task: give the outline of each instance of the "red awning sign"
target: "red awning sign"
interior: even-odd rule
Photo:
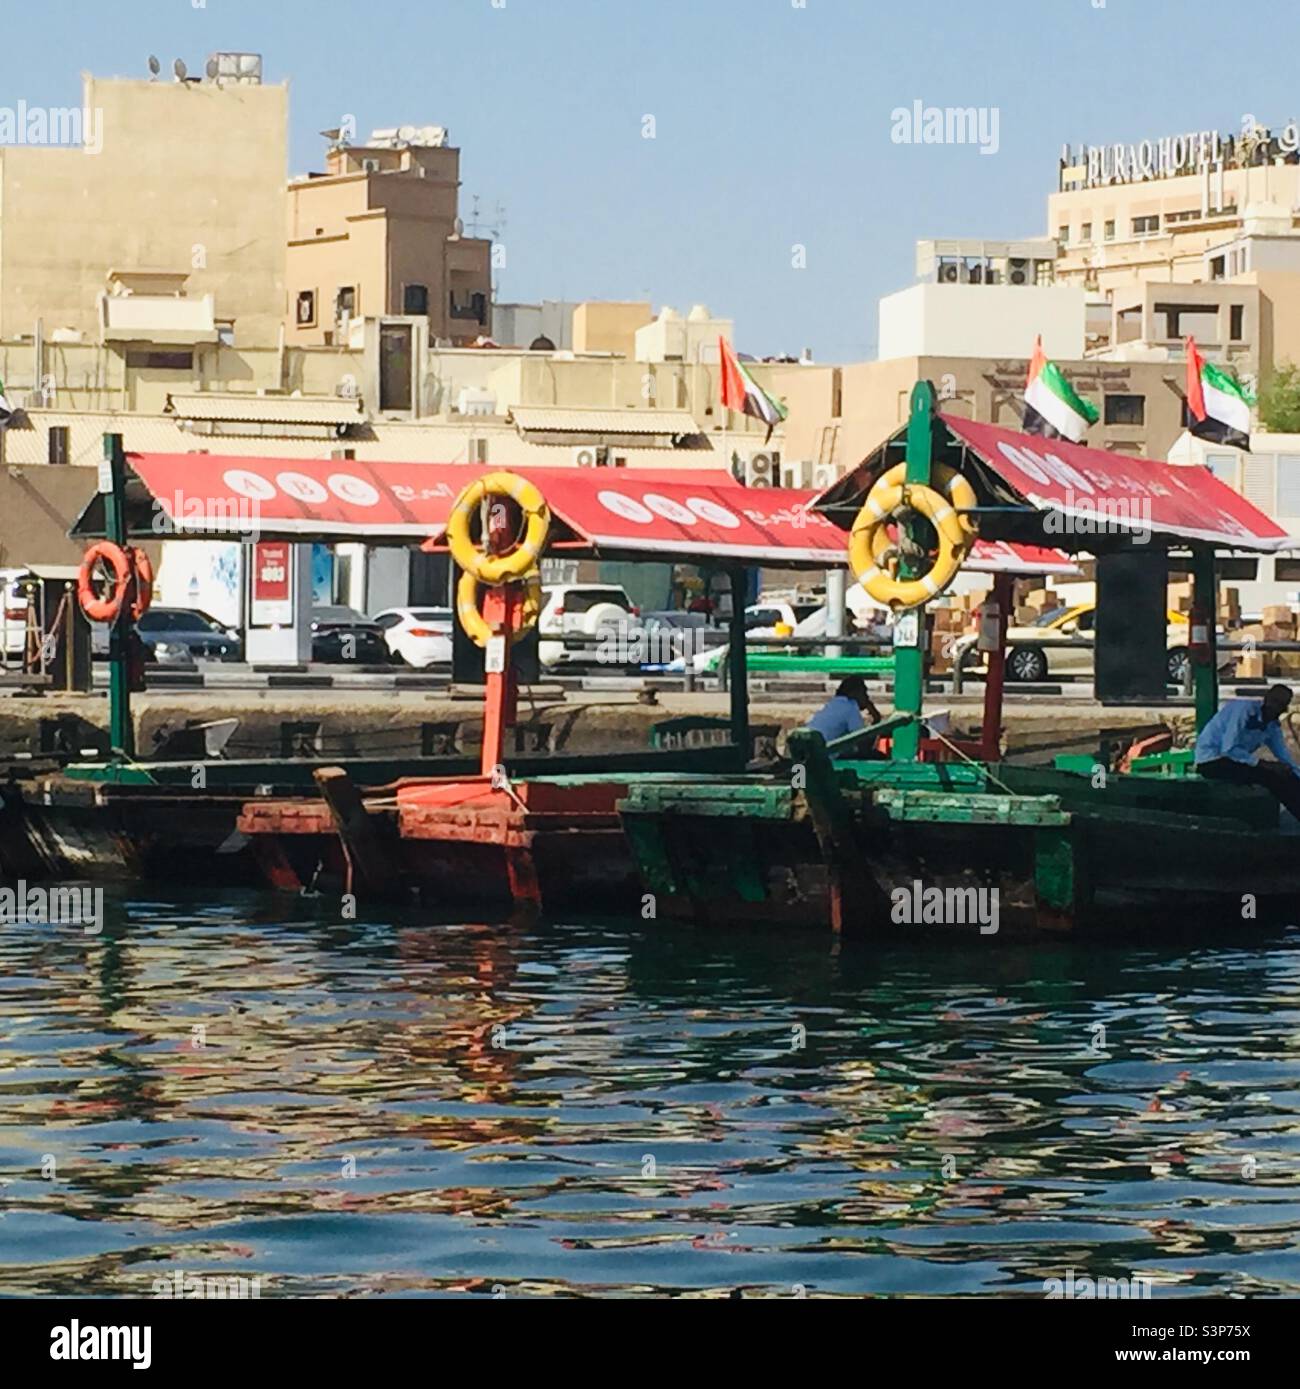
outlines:
[[[1113,529],[1152,532],[1231,547],[1274,550],[1294,543],[1283,528],[1204,467],[1170,464],[1041,437],[943,414],[943,424],[1024,499],[1038,509],[1090,525],[1104,518]],[[1084,524],[1062,526],[1062,530],[1088,534]]]

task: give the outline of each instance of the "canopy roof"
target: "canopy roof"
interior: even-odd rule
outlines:
[[[1132,534],[1147,534],[1169,541],[1208,542],[1219,548],[1273,551],[1295,544],[1283,528],[1204,467],[1161,463],[1139,457],[1077,445],[940,413],[935,420],[934,460],[960,468],[975,485],[980,508],[980,532],[986,538],[1036,542],[1095,552],[1130,543]],[[816,498],[813,505],[847,529],[876,477],[905,456],[905,425],[852,472]]]
[[[455,497],[470,480],[490,470],[478,465],[325,460],[131,453],[127,494],[128,534],[143,538],[273,538],[439,544]],[[725,470],[520,468],[540,488],[556,520],[550,550],[612,558],[700,560],[826,569],[847,561],[843,530],[811,507],[815,492],[744,488]],[[978,572],[1073,573],[1068,557],[1056,550],[982,542],[968,566]],[[96,494],[72,530],[75,536],[104,534],[103,497]]]

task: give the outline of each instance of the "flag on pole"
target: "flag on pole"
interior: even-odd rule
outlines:
[[[1250,408],[1254,400],[1232,373],[1204,360],[1197,350],[1194,339],[1189,336],[1186,342],[1186,394],[1190,432],[1196,437],[1250,451]]]
[[[1025,409],[1024,432],[1081,443],[1089,426],[1097,421],[1100,414],[1094,405],[1077,394],[1059,367],[1045,356],[1039,335],[1030,364],[1024,394]]]
[[[724,339],[719,337],[721,373],[721,403],[723,407],[751,416],[766,423],[768,427],[767,440],[771,437],[774,428],[786,418],[788,413],[786,407],[765,392],[751,376]]]

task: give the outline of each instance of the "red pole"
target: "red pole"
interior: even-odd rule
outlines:
[[[995,574],[990,601],[997,608],[996,629],[996,649],[988,651],[981,745],[981,759],[987,763],[1000,760],[1006,647],[1006,634],[1012,594],[1012,578],[1008,573]],[[984,638],[984,615],[981,613],[981,637]]]
[[[481,769],[482,776],[490,777],[495,768],[504,765],[506,731],[517,721],[517,681],[513,665],[509,634],[513,632],[520,610],[518,586],[513,583],[487,589],[482,615],[494,631],[485,652],[485,701]]]

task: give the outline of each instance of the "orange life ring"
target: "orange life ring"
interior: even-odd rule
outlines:
[[[122,548],[108,541],[94,543],[86,552],[79,570],[77,588],[78,600],[84,614],[92,621],[107,623],[115,621],[121,609],[132,572],[131,560]],[[108,597],[101,597],[97,591],[92,577],[95,566],[102,562],[111,566],[114,589]]]
[[[135,582],[131,610],[132,620],[137,622],[150,608],[153,595],[154,572],[150,561],[145,551],[141,548],[132,548],[130,552],[133,560]]]

